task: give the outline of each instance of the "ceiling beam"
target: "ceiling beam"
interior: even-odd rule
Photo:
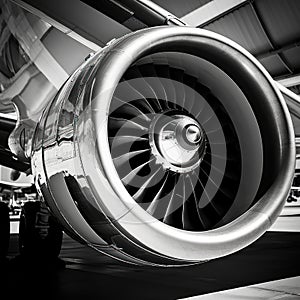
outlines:
[[[286,43],[286,44],[272,50],[266,51],[260,53],[256,53],[255,56],[258,60],[265,58],[282,53],[291,49],[297,48],[300,47],[300,39],[299,41],[289,42],[291,43]]]
[[[48,23],[80,42],[86,44],[89,48],[97,50],[111,40],[122,36],[131,31],[129,29],[79,0],[54,0],[50,1],[32,0],[9,0],[20,6],[39,17]]]
[[[232,10],[245,4],[249,1],[247,0],[216,0],[209,2],[203,6],[189,13],[180,19],[191,26],[198,27],[207,23],[227,13]]]
[[[290,87],[300,85],[300,75],[295,75],[297,76],[290,76],[290,77],[278,80],[276,81],[286,87]]]

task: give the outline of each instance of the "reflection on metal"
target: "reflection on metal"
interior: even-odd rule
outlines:
[[[168,110],[169,114],[158,113],[153,119],[149,129],[149,143],[152,149],[152,153],[156,158],[156,162],[161,165],[166,170],[172,170],[176,172],[184,173],[192,171],[194,169],[199,165],[203,158],[206,146],[206,139],[205,134],[196,120],[187,115],[184,114],[180,111],[173,110],[175,111]]]
[[[248,52],[224,37],[195,28],[162,26],[138,31],[112,43],[86,61],[67,81],[43,114],[36,129],[32,150],[32,168],[38,190],[44,197],[52,211],[72,236],[103,253],[126,262],[150,265],[183,265],[201,262],[235,252],[259,238],[275,221],[285,203],[293,179],[295,162],[294,134],[289,112],[279,90],[267,72]],[[198,135],[207,136],[208,145],[204,152],[206,166],[196,167],[186,173],[178,173],[171,170],[164,172],[151,153],[148,131],[156,115],[164,115],[167,110],[180,111],[179,118],[173,117],[176,127],[170,133],[176,146],[189,145],[195,153],[195,145],[199,140]],[[164,160],[168,159],[168,152],[162,149],[160,138],[169,122],[165,122],[151,133],[158,136],[157,148]],[[188,120],[186,135],[176,133],[182,122]],[[189,158],[181,157],[177,164],[189,162]]]

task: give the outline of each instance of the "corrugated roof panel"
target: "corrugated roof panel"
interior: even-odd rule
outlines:
[[[293,72],[298,73],[300,73],[300,47],[296,47],[294,48],[293,48],[283,52],[282,55],[285,60],[288,64],[289,66],[293,66],[292,67]],[[300,24],[299,25],[300,27]]]
[[[300,118],[294,114],[291,113],[292,120],[294,128],[295,135],[296,137],[300,137]]]
[[[246,5],[232,12],[204,27],[204,28],[221,34],[235,41],[245,48],[253,54],[265,52],[270,50],[271,46],[268,42],[266,36],[260,26],[252,9],[250,5]]]
[[[287,70],[284,66],[281,60],[278,56],[269,56],[271,57],[266,57],[262,59],[260,59],[260,61],[267,70],[271,73],[273,77],[278,77],[286,75],[287,71]]]
[[[275,46],[283,46],[289,43],[296,41],[300,41],[300,0],[255,0],[255,7],[262,20],[263,23],[272,41],[274,42]]]
[[[176,16],[180,18],[198,8],[206,4],[207,3],[213,1],[211,0],[183,0],[185,1],[179,0],[171,0],[173,1],[165,0],[151,0],[155,3],[159,5],[170,12]]]
[[[300,71],[300,51],[299,47],[300,37],[300,0],[253,0],[248,2],[243,6],[231,11],[208,24],[204,28],[214,31],[226,36],[235,41],[252,53],[257,56],[273,77],[287,76],[293,75],[290,73],[298,74]]]

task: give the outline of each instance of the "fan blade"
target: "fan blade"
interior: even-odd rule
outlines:
[[[157,99],[159,99],[160,105],[163,109],[167,109],[169,107],[168,104],[168,97],[165,89],[163,84],[161,82],[154,66],[152,63],[148,63],[150,64],[146,64],[139,66],[139,69],[142,75],[146,78],[147,78],[147,82],[151,85],[157,96]]]
[[[132,86],[141,93],[142,93],[145,98],[147,102],[151,107],[153,112],[158,112],[162,111],[162,107],[160,106],[160,102],[158,101],[158,97],[155,91],[152,86],[148,83],[147,78],[148,77],[144,77],[137,66],[132,66],[132,67],[128,69],[124,76],[125,80],[130,80]]]
[[[123,164],[129,163],[129,161],[139,155],[140,156],[141,154],[145,154],[145,152],[150,152],[150,150],[148,149],[144,149],[140,150],[134,151],[127,153],[126,153],[115,158],[113,158],[114,166],[118,169],[125,165]]]

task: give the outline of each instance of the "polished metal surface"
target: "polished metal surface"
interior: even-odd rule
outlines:
[[[203,133],[202,135],[201,130],[198,125],[190,124],[186,129],[186,137],[189,142],[195,144],[199,143],[203,138]]]
[[[37,185],[51,209],[68,231],[86,244],[110,256],[131,263],[169,266],[191,264],[227,255],[245,247],[261,236],[275,221],[284,204],[292,182],[295,162],[294,133],[289,113],[280,92],[267,72],[247,51],[228,39],[204,30],[185,27],[161,27],[147,29],[130,34],[114,42],[92,57],[72,75],[44,113],[36,130],[32,152],[32,167]],[[172,164],[188,164],[195,153],[208,141],[212,150],[212,157],[207,181],[201,192],[209,191],[210,195],[198,208],[212,207],[215,199],[230,199],[222,214],[209,226],[199,229],[188,230],[184,222],[170,226],[168,222],[151,215],[151,210],[144,209],[130,193],[119,176],[110,144],[109,120],[114,97],[121,95],[122,104],[116,107],[124,110],[124,105],[131,106],[125,110],[129,115],[134,109],[130,103],[133,92],[121,93],[126,84],[122,79],[127,70],[136,65],[146,65],[149,60],[156,64],[168,62],[178,68],[178,53],[181,58],[181,65],[189,75],[199,81],[201,93],[193,91],[193,98],[198,107],[193,113],[197,118],[182,116],[175,118],[175,124],[167,122],[160,129],[159,142],[155,145],[162,159]],[[178,149],[190,146],[186,156],[175,158],[163,147],[169,133],[165,129],[167,124],[172,124],[171,139]],[[224,189],[228,173],[228,166],[237,165],[230,182],[229,189],[235,193],[230,197],[226,195]],[[213,128],[201,117],[200,108],[203,103],[207,106],[207,111],[212,112]],[[112,140],[115,147],[132,138],[126,136]],[[221,133],[212,136],[216,126],[222,128]],[[151,121],[147,114],[140,114],[146,123]],[[234,154],[239,163],[232,162],[228,154]],[[224,117],[229,125],[229,135],[224,126]],[[152,73],[149,77],[148,83],[156,80]],[[185,100],[182,107],[191,104],[191,100]],[[232,137],[235,142],[231,147],[228,136]],[[167,86],[163,79],[159,85]],[[218,156],[227,158],[220,161]],[[187,129],[183,134],[181,128]]]
[[[157,163],[162,165],[164,169],[172,170],[176,172],[185,173],[194,170],[201,162],[205,151],[206,139],[202,130],[196,120],[186,115],[180,114],[178,111],[178,114],[169,115],[159,114],[155,117],[150,125],[149,131],[149,141],[152,151]]]

